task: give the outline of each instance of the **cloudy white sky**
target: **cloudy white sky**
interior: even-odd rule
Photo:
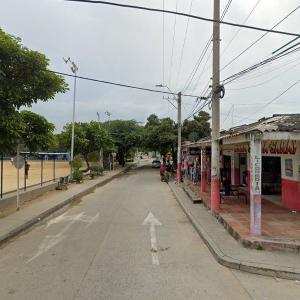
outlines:
[[[173,47],[174,23],[175,19],[174,15],[165,15],[165,27],[163,31],[163,14],[91,4],[68,2],[61,0],[0,0],[1,4],[0,14],[1,28],[8,33],[21,37],[25,46],[45,53],[50,60],[50,68],[57,71],[70,72],[61,57],[70,56],[79,67],[79,75],[151,88],[164,81],[173,90],[177,92],[182,89],[212,32],[212,24],[190,19],[187,31],[188,18],[177,17],[175,30],[174,49]],[[300,51],[255,72],[227,86],[226,95],[221,104],[221,127],[226,128],[277,113],[293,113],[300,112],[300,84],[270,105],[264,108],[264,104],[271,100],[300,78]],[[162,117],[169,116],[176,119],[175,109],[160,95],[78,80],[77,89],[76,120],[83,121],[96,120],[98,111],[102,120],[106,120],[105,111],[111,112],[113,119],[133,119],[144,122],[149,114],[155,113]],[[276,34],[269,34],[220,74],[222,79],[271,55],[271,52],[293,38]],[[246,24],[269,28],[300,4],[297,0],[261,0]],[[32,110],[43,115],[56,125],[57,130],[71,120],[72,96],[73,80],[67,79],[71,90],[65,94],[60,94],[47,103],[39,103],[33,106]],[[239,29],[221,25],[221,67],[263,34],[252,30],[242,29],[227,49],[226,46]],[[224,20],[242,24],[258,0],[233,0]],[[191,14],[212,18],[212,0],[178,0],[178,12],[188,12],[192,1]],[[211,76],[211,58],[205,57],[187,93],[200,95]],[[276,29],[300,33],[300,8]],[[116,2],[134,4],[158,8],[162,8],[164,0],[116,0]],[[183,117],[187,116],[193,107],[194,98],[183,98]],[[165,9],[175,10],[177,0],[165,0]],[[221,0],[222,10],[228,1]],[[163,60],[165,60],[163,77]],[[180,68],[181,53],[182,63]]]

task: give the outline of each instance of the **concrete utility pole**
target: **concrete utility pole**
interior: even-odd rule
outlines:
[[[99,152],[99,159],[100,167],[104,168],[103,167],[103,151],[102,146]],[[97,114],[97,121],[98,119],[99,129],[101,125],[100,120],[100,115],[98,111]]]
[[[72,128],[71,147],[71,162],[73,161],[74,157],[74,145],[75,127],[75,113],[76,95],[76,90],[77,74],[78,68],[74,61],[71,61],[70,57],[67,58],[63,57],[63,61],[64,60],[66,64],[70,64],[70,68],[72,72],[75,76],[74,77],[74,82],[73,99],[72,118]],[[72,165],[71,167],[71,179],[72,177]]]
[[[261,135],[253,133],[250,137],[250,229],[251,235],[257,236],[261,236],[261,179],[262,167],[261,144]]]
[[[181,181],[181,92],[178,93],[177,101],[178,105],[177,104],[178,113],[177,117],[178,131],[178,142],[177,159],[177,183],[179,184]]]
[[[211,207],[212,211],[217,210],[220,205],[220,162],[219,136],[220,128],[220,96],[219,92],[220,68],[220,23],[213,22],[213,62],[212,103],[212,142],[211,165]],[[220,0],[214,0],[214,20],[220,20]]]

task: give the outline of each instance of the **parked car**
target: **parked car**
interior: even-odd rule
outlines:
[[[155,160],[152,161],[152,168],[160,168],[161,162],[160,161],[155,159]]]

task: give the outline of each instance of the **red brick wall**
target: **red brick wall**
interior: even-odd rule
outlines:
[[[300,182],[284,179],[282,179],[282,206],[289,209],[296,210],[300,211]]]

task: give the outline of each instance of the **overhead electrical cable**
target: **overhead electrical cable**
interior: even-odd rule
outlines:
[[[203,59],[208,50],[212,40],[213,36],[212,33],[206,44],[195,65],[186,82],[184,86],[183,91],[187,90],[190,86],[196,74]],[[221,16],[221,20],[223,20],[233,0],[229,0],[226,5]]]
[[[283,22],[290,16],[300,8],[300,5],[297,6],[297,7],[290,12],[283,18],[274,25],[270,30],[271,31],[267,31],[257,39],[253,42],[241,52],[231,60],[224,66],[221,69],[221,71],[225,69],[240,57],[255,45],[261,40],[275,28]],[[241,27],[242,29],[242,26]]]
[[[252,116],[264,109],[271,104],[280,98],[290,90],[298,84],[300,83],[300,79],[299,79],[282,92],[277,96],[272,99],[266,103],[261,107],[253,113],[250,115]],[[250,118],[250,116],[248,116],[248,117],[240,119],[238,122],[240,122],[244,120],[246,120]]]
[[[224,124],[227,120],[231,112],[233,113],[234,108],[234,104],[232,104],[229,109],[223,121],[222,122],[221,126],[225,125]]]
[[[187,120],[199,113],[201,111],[207,106],[211,104],[212,100],[210,99],[209,99],[205,101],[204,102],[201,107],[200,107],[194,112],[184,119]]]
[[[230,76],[223,80],[223,84],[227,84],[248,73],[271,62],[275,60],[279,59],[290,54],[297,52],[300,50],[300,47],[296,48],[287,52],[278,54],[274,56],[268,58],[245,69],[241,71]]]
[[[300,57],[298,55],[298,57],[288,61],[287,62],[285,61],[276,65],[277,66],[272,66],[273,63],[277,61],[274,61],[269,64],[271,65],[268,69],[268,66],[265,66],[265,68],[263,70],[259,69],[254,70],[250,73],[245,74],[245,76],[237,78],[234,83],[236,84],[240,84],[240,81],[244,82],[245,81],[253,80],[271,73],[277,70],[279,70],[296,61],[299,61]],[[253,76],[248,76],[251,75]]]
[[[207,50],[208,50],[212,40],[213,36],[211,35],[206,44],[200,56],[195,65],[184,86],[183,91],[187,90],[191,84],[197,72],[202,61],[206,54]],[[221,20],[223,20],[233,0],[229,0],[226,5],[223,11],[221,16]],[[200,104],[201,102],[196,99],[193,107],[191,110],[190,114],[192,114],[197,108]],[[205,66],[210,56],[209,54],[205,64]]]
[[[262,0],[258,0],[253,7],[247,16],[244,20],[242,24],[246,24],[249,19],[256,9],[261,1]],[[238,28],[236,32],[232,38],[225,47],[221,54],[222,55],[223,55],[232,43],[237,36],[241,30],[243,28]]]
[[[204,105],[207,102],[211,103],[211,93],[204,97],[208,92],[210,88],[210,84],[209,86],[210,81],[209,80],[207,87],[202,91],[201,95],[197,100],[196,98],[196,103],[197,105],[193,107],[192,111],[191,111],[186,119],[188,119],[193,116],[200,111],[198,107],[201,103],[201,100],[204,100]]]
[[[142,87],[138,86],[124,84],[110,81],[101,80],[93,78],[80,76],[76,75],[76,78],[79,79],[95,82],[101,83],[109,85],[117,86],[127,88],[140,90],[150,92],[164,94],[172,95],[176,95],[178,94],[166,91],[159,90],[147,88]],[[70,77],[75,77],[75,75],[51,70],[47,70],[47,71],[60,75]],[[182,96],[195,98],[199,98],[199,96],[192,95],[188,94],[182,94]]]
[[[162,17],[162,53],[162,83],[164,86],[165,82],[165,15],[163,12]],[[165,9],[165,0],[162,0],[163,8],[164,11]]]
[[[169,14],[173,14],[186,17],[190,17],[190,18],[204,21],[208,22],[212,22],[221,24],[235,27],[239,27],[246,28],[250,30],[262,31],[265,32],[278,34],[298,37],[300,35],[299,33],[295,33],[270,29],[265,28],[261,27],[246,25],[218,20],[185,13],[159,9],[147,7],[132,5],[103,1],[81,0],[66,0],[64,1],[73,2],[78,2],[85,3],[98,4],[114,6],[126,8],[130,8],[135,9],[148,11],[164,13]]]
[[[205,100],[205,98],[209,98],[210,96],[210,95],[205,97],[203,96],[207,94],[210,88],[210,79],[200,95],[200,100],[204,98]],[[194,113],[198,108],[198,107],[201,103],[198,98],[197,100],[196,98],[195,103],[190,113],[189,112],[189,117],[187,118],[189,118],[194,115]]]
[[[200,74],[196,80],[196,82],[195,86],[192,90],[194,91],[195,89],[198,85],[203,75],[207,69],[205,69],[206,66],[212,54],[212,48],[211,50],[206,61],[205,61],[204,65]],[[250,12],[247,16],[245,20],[244,20],[242,24],[246,24],[246,23],[257,7],[261,0],[258,0]],[[233,41],[236,37],[242,28],[239,28],[236,33],[227,45],[221,54],[221,56],[223,55]]]
[[[185,33],[183,43],[182,45],[180,58],[179,65],[179,69],[177,73],[176,80],[176,87],[178,84],[179,75],[181,74],[182,63],[183,55],[185,47],[187,37],[188,27],[189,29],[190,18],[188,17],[186,25]],[[189,14],[191,14],[193,2],[193,0],[191,0],[190,3],[189,10]]]
[[[176,26],[177,20],[177,16],[176,14],[174,18],[173,33],[172,47],[171,54],[170,65],[169,82],[169,86],[172,87],[172,83],[171,78],[172,80],[173,61],[174,51],[175,42]],[[178,0],[176,0],[176,13],[178,10]]]
[[[254,85],[241,87],[239,88],[231,88],[226,90],[229,90],[236,91],[248,89],[258,87],[266,84],[281,76],[282,76],[283,72],[285,74],[287,72],[293,69],[299,65],[300,65],[300,62],[298,62],[298,63],[287,69],[282,72],[281,72],[275,76],[272,77],[267,80]]]

